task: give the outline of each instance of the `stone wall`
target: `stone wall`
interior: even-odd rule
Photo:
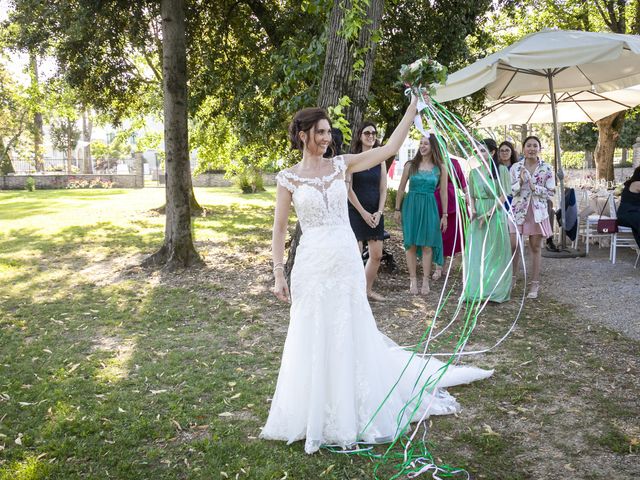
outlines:
[[[28,178],[34,178],[36,189],[66,189],[70,183],[83,182],[107,181],[113,183],[113,188],[142,188],[144,184],[143,176],[134,174],[76,174],[72,175],[60,174],[53,174],[41,175],[36,174],[32,175],[14,175],[0,176],[0,190],[24,190],[26,187],[26,182]]]
[[[81,186],[81,188],[90,188],[91,183],[99,181],[113,183],[112,188],[144,188],[143,155],[138,152],[134,154],[133,174],[127,174],[44,174],[22,175],[14,175],[0,176],[0,190],[25,190],[28,177],[34,179],[36,189],[67,189],[70,183],[75,184],[75,187],[86,184],[86,187]]]
[[[204,173],[192,177],[193,187],[226,187],[233,186],[234,183],[232,179],[226,179],[223,173]],[[273,186],[276,184],[275,179],[275,174],[271,173],[263,174],[264,186]],[[160,184],[164,184],[164,176],[161,172],[160,179]]]

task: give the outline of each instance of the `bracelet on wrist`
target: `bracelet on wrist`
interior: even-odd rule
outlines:
[[[401,209],[397,208],[394,210],[397,212],[401,212]]]

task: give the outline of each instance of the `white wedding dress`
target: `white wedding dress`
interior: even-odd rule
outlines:
[[[290,322],[276,388],[267,422],[261,433],[262,438],[292,442],[306,438],[305,451],[312,454],[323,445],[352,446],[357,442],[372,443],[388,443],[397,435],[399,421],[405,424],[415,407],[414,422],[424,414],[431,415],[451,414],[459,410],[459,404],[442,388],[486,378],[494,372],[471,367],[451,366],[444,372],[443,363],[433,358],[425,360],[400,348],[378,330],[367,299],[364,269],[357,243],[348,219],[346,186],[344,180],[346,167],[342,157],[332,158],[333,173],[323,178],[302,178],[285,169],[277,175],[277,182],[290,191],[303,234],[297,249],[295,263],[291,276],[291,297]],[[432,382],[420,399],[416,397],[427,380]],[[402,412],[407,402],[412,406]]]

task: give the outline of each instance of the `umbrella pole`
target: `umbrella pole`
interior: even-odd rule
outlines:
[[[560,185],[560,203],[562,223],[561,234],[561,249],[566,249],[566,222],[564,182],[564,173],[562,167],[560,148],[559,129],[557,118],[557,110],[556,97],[553,85],[553,75],[550,71],[547,75],[549,84],[553,123],[554,143],[554,166]]]

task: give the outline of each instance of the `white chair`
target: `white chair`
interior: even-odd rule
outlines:
[[[612,219],[616,218],[616,211],[615,200],[613,194],[609,194],[607,203],[608,211],[605,206],[605,211],[601,216],[599,212],[591,214],[584,218],[582,225],[580,224],[582,219],[579,219],[578,234],[574,243],[577,247],[577,241],[579,237],[584,237],[585,251],[588,255],[592,239],[597,238],[611,238],[612,234],[602,234],[597,232],[597,228],[598,220],[603,219]]]
[[[633,268],[637,268],[638,262],[640,258],[640,251],[633,235],[631,227],[618,226],[618,232],[612,235],[610,250],[610,260],[614,265],[616,262],[616,258],[617,248],[622,247],[633,248],[637,253],[637,257]]]

